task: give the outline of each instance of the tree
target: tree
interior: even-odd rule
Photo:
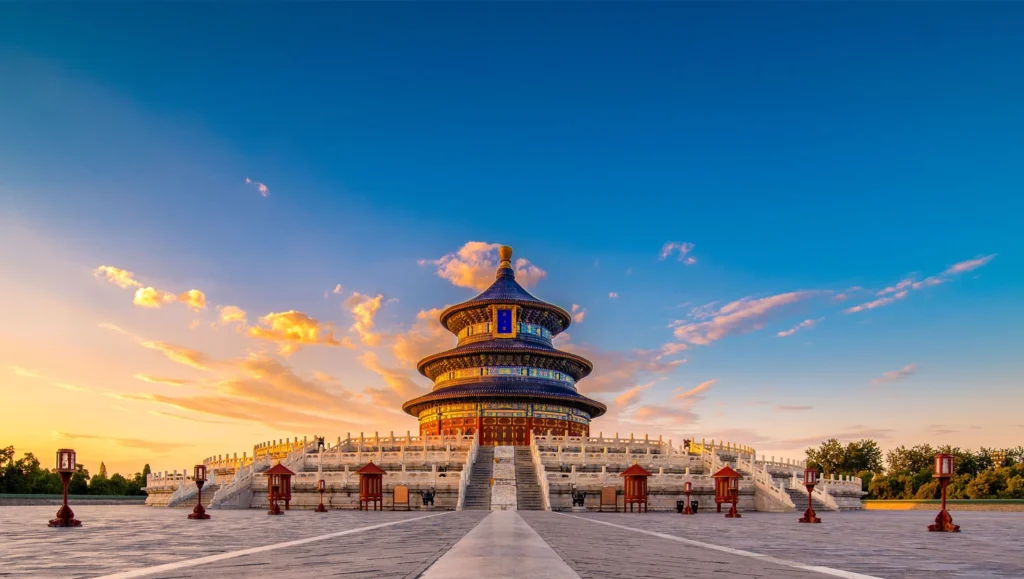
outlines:
[[[886,453],[887,471],[890,474],[902,472],[917,473],[926,468],[931,468],[934,463],[935,449],[928,444],[921,444],[913,447],[909,449],[903,446],[900,446],[891,450]]]
[[[847,445],[842,474],[858,473],[864,471],[869,471],[873,473],[881,472],[883,467],[882,452],[876,441],[868,439],[863,439],[857,442],[852,442]]]
[[[88,493],[88,483],[90,476],[87,469],[86,470],[82,464],[76,464],[76,470],[71,477],[68,490],[69,494],[83,495]]]
[[[846,450],[840,442],[836,438],[832,438],[822,443],[818,449],[808,448],[806,451],[808,466],[819,469],[824,475],[835,474],[841,474],[840,471],[845,461]]]
[[[107,469],[104,462],[101,461],[100,468],[99,466],[98,476],[106,478],[108,476],[107,471]]]
[[[14,446],[9,446],[0,448],[0,467],[5,466],[5,463],[13,463],[15,452]]]

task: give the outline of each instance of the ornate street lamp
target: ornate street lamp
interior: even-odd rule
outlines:
[[[817,483],[818,477],[818,472],[814,469],[809,467],[804,470],[804,484],[807,489],[808,497],[808,507],[803,516],[798,522],[803,523],[820,523],[821,519],[817,517],[812,505],[812,492]]]
[[[76,452],[72,449],[59,449],[56,454],[56,469],[61,478],[63,486],[63,506],[58,510],[56,518],[49,521],[48,526],[53,527],[77,527],[81,526],[81,522],[74,518],[74,513],[68,505],[67,497],[70,478],[76,470]]]
[[[691,481],[686,481],[684,484],[684,492],[686,496],[686,502],[682,514],[687,515],[691,515],[695,514],[691,507],[691,501],[692,485]]]
[[[941,489],[941,510],[936,517],[934,524],[928,526],[928,531],[945,532],[960,532],[960,526],[952,524],[952,518],[946,508],[947,493],[946,488],[953,475],[954,469],[954,458],[952,454],[940,453],[935,456],[935,473],[932,478],[938,478]]]
[[[321,478],[317,482],[317,489],[319,493],[319,503],[314,512],[327,512],[327,509],[323,503],[323,495],[326,489],[326,485],[325,480]]]
[[[204,464],[197,464],[194,468],[194,478],[197,488],[197,504],[192,513],[188,515],[188,519],[201,520],[210,519],[210,515],[206,514],[205,509],[202,504],[202,488],[207,481],[207,466]]]
[[[737,506],[739,490],[739,485],[740,477],[730,477],[728,480],[728,488],[732,498],[732,502],[730,510],[725,516],[727,518],[741,518],[741,515],[737,511]]]

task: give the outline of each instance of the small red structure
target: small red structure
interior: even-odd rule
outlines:
[[[327,509],[323,503],[323,495],[326,489],[326,484],[324,479],[318,479],[317,484],[317,489],[319,493],[319,502],[318,506],[313,510],[316,512],[327,512]]]
[[[289,504],[291,496],[291,478],[295,473],[286,467],[279,463],[264,473],[268,476],[268,495],[269,507],[268,514],[273,515],[280,515],[283,514],[277,501],[285,501],[285,510],[289,510]]]
[[[624,479],[624,512],[628,506],[628,511],[633,512],[633,504],[637,505],[637,512],[647,512],[648,496],[648,491],[647,478],[652,474],[639,466],[636,462],[620,474]]]
[[[725,517],[730,518],[739,518],[740,516],[736,509],[736,504],[738,501],[739,481],[742,475],[727,465],[711,476],[715,481],[715,492],[716,512],[721,512],[721,503],[731,503],[731,508]]]
[[[691,507],[691,500],[692,484],[689,480],[684,483],[684,492],[686,496],[686,501],[684,509],[682,513],[684,515],[691,515],[695,514]]]
[[[817,517],[812,505],[812,494],[813,490],[816,485],[818,477],[818,472],[814,469],[809,467],[804,470],[804,484],[808,493],[808,507],[803,516],[798,522],[803,523],[820,523],[821,519]]]
[[[49,521],[48,526],[53,527],[80,527],[82,522],[74,518],[74,513],[68,505],[67,494],[70,479],[77,467],[76,460],[76,452],[72,449],[59,449],[56,454],[56,469],[60,476],[63,484],[63,505],[58,511],[56,518]]]
[[[206,514],[205,509],[202,504],[202,488],[207,480],[207,468],[205,464],[199,464],[194,466],[194,481],[197,486],[197,504],[192,513],[188,515],[188,519],[197,520],[201,520],[210,519],[210,515]]]
[[[934,524],[928,526],[928,531],[943,532],[960,532],[960,526],[952,524],[952,518],[946,508],[947,492],[946,488],[954,472],[954,458],[952,454],[940,453],[935,456],[935,472],[932,477],[938,479],[941,487],[941,509],[935,519]]]
[[[383,510],[383,475],[387,473],[371,461],[368,464],[356,471],[359,476],[359,505],[360,510],[370,510],[370,504],[373,503],[373,510]]]

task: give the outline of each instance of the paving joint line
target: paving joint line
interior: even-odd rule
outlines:
[[[411,522],[419,521],[447,514],[455,511],[449,511],[408,519],[383,523],[290,541],[255,547],[211,555],[148,567],[134,569],[101,576],[95,579],[128,579],[150,575],[229,559],[311,543],[329,539]]]
[[[812,565],[759,553],[684,538],[664,533],[631,527],[594,519],[552,511],[555,514],[631,531],[679,542],[690,545],[709,549],[740,556],[747,557],[796,569],[815,572],[845,579],[884,579],[879,577],[822,566]]]

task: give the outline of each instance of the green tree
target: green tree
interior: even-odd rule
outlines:
[[[868,439],[863,439],[856,442],[850,442],[845,449],[845,455],[841,474],[851,474],[866,471],[874,473],[883,471],[883,457],[882,452],[876,441]]]
[[[98,476],[106,478],[107,476],[108,478],[107,469],[105,463],[101,461],[100,468],[99,466]]]
[[[917,473],[926,468],[933,468],[936,451],[930,444],[923,444],[908,448],[902,446],[892,449],[886,453],[887,473],[892,474],[902,472]]]
[[[823,475],[836,474],[840,474],[840,471],[845,461],[846,449],[835,437],[823,442],[821,446],[816,449],[809,447],[806,451],[808,466],[819,469]]]
[[[90,477],[88,470],[81,464],[76,464],[76,471],[73,473],[69,482],[69,494],[81,495],[88,494],[88,484]]]

